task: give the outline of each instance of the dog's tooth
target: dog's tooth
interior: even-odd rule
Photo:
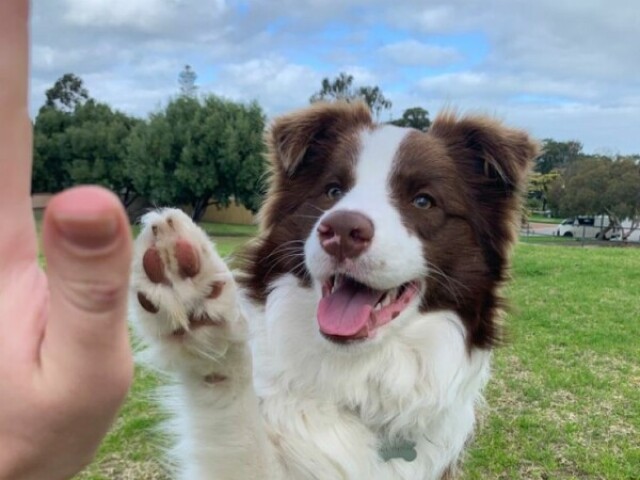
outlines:
[[[382,309],[382,306],[380,302],[379,302],[375,305],[374,310],[374,311],[378,311]]]
[[[395,289],[388,292],[387,293],[384,298],[382,304],[383,302],[383,306],[387,306],[390,305],[395,297]]]

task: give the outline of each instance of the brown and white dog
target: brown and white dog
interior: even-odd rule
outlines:
[[[511,247],[516,239],[521,195],[536,146],[524,132],[507,128],[485,117],[458,117],[450,112],[436,118],[428,133],[374,123],[367,108],[360,104],[319,104],[275,120],[268,134],[272,172],[270,189],[261,214],[261,233],[245,254],[245,265],[235,280],[205,234],[177,209],[164,209],[146,214],[139,237],[132,284],[135,324],[148,345],[146,353],[151,364],[173,373],[177,383],[167,399],[175,418],[169,430],[178,437],[173,457],[178,478],[187,480],[252,479],[438,480],[452,477],[474,427],[476,409],[489,376],[491,350],[499,340],[503,301],[499,292],[507,277]]]

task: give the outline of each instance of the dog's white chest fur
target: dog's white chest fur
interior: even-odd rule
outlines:
[[[251,314],[256,321],[253,339],[255,385],[262,402],[262,408],[285,450],[290,453],[289,463],[297,472],[290,478],[401,479],[438,479],[444,470],[456,460],[473,429],[476,408],[489,373],[489,355],[486,351],[467,355],[461,327],[453,312],[424,315],[401,328],[396,340],[355,358],[330,345],[320,337],[308,317],[315,315],[316,294],[298,285],[298,280],[290,276],[278,281],[268,300],[264,318]],[[382,450],[390,445],[404,445],[415,442],[416,459],[410,462],[400,457],[384,462]]]

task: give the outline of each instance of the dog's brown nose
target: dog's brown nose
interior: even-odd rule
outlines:
[[[374,235],[374,227],[372,221],[367,217],[360,213],[349,211],[339,210],[328,215],[320,224],[317,230],[322,248],[330,255],[338,258],[342,260],[346,258],[355,258],[362,254],[369,246]]]

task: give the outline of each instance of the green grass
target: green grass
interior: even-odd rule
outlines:
[[[640,480],[640,305],[638,290],[640,283],[640,249],[618,248],[572,248],[523,242],[517,247],[514,265],[514,280],[508,292],[515,308],[508,318],[509,343],[495,353],[493,378],[487,391],[487,405],[475,440],[470,447],[463,469],[465,480],[563,480],[576,479]],[[105,441],[94,464],[76,480],[167,480],[160,467],[161,455],[156,447],[160,440],[154,432],[161,416],[150,397],[159,380],[143,370],[138,370],[133,390],[112,432]],[[233,236],[214,237],[220,251],[226,255],[249,238],[233,230]]]
[[[547,217],[540,215],[533,214],[528,217],[529,222],[536,223],[540,223],[557,224],[561,223],[564,219],[565,218],[559,218]]]
[[[161,454],[158,447],[162,444],[162,440],[155,429],[163,415],[153,400],[153,393],[160,384],[159,380],[151,373],[141,368],[137,368],[133,385],[126,402],[109,434],[102,444],[98,455],[94,463],[81,474],[74,478],[79,480],[165,480],[169,478],[162,467]]]
[[[586,249],[520,244],[514,267],[514,282],[509,292],[516,309],[508,318],[510,343],[496,352],[493,378],[487,393],[488,415],[465,463],[465,479],[630,479],[640,479],[640,341],[640,303],[637,298],[640,281],[640,249]]]
[[[257,226],[253,225],[248,225],[226,224],[204,222],[199,225],[210,235],[216,237],[253,237],[257,232]]]
[[[520,241],[524,243],[537,244],[557,244],[561,245],[570,246],[579,245],[580,242],[576,239],[571,237],[560,237],[548,235],[520,235]]]

